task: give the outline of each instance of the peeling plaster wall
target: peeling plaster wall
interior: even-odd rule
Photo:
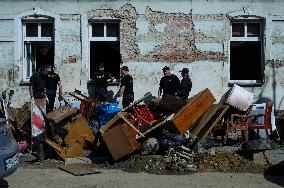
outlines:
[[[2,1],[0,9],[0,28],[5,28],[0,30],[0,69],[1,73],[0,84],[0,90],[15,89],[17,100],[13,106],[21,106],[28,97],[27,86],[18,86],[21,79],[21,62],[14,58],[19,52],[15,44],[19,38],[17,34],[18,27],[14,22],[13,17],[26,11],[30,11],[34,8],[50,12],[59,16],[60,21],[59,28],[59,38],[56,42],[56,49],[55,63],[57,70],[61,77],[64,91],[72,91],[77,88],[87,92],[87,83],[89,76],[88,64],[89,60],[86,54],[90,51],[83,45],[89,42],[85,35],[82,20],[83,14],[87,19],[108,18],[120,19],[120,47],[122,63],[130,67],[130,73],[134,78],[134,85],[135,99],[139,98],[149,91],[156,95],[162,73],[161,69],[166,65],[172,69],[172,73],[180,76],[179,70],[185,67],[189,69],[193,84],[191,96],[208,87],[212,92],[218,101],[228,88],[229,65],[228,54],[228,45],[230,38],[230,16],[239,15],[256,15],[266,18],[265,35],[265,84],[260,87],[246,87],[257,95],[255,100],[267,98],[274,101],[277,109],[284,109],[283,94],[284,88],[284,54],[284,2],[279,0],[271,2],[263,1],[248,1],[194,0],[189,1],[185,0],[174,1],[168,0],[157,1],[153,0],[141,1],[137,0],[131,1],[120,0],[116,1],[107,1],[71,0],[59,1],[39,0],[35,1],[29,0],[22,1]],[[71,62],[69,57],[75,57],[76,62]],[[110,89],[117,91],[119,87],[110,87]]]

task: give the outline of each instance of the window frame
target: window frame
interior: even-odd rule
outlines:
[[[255,18],[256,19],[251,18],[249,19],[243,18],[239,18],[241,19],[231,19],[230,22],[230,39],[228,44],[229,64],[229,68],[228,73],[229,71],[228,77],[229,77],[228,81],[229,85],[235,84],[253,86],[261,86],[264,82],[264,69],[263,65],[264,61],[264,32],[263,27],[264,29],[264,23],[263,19]],[[231,42],[248,42],[252,41],[261,42],[261,62],[262,72],[261,74],[263,75],[261,80],[232,80],[230,77],[231,72],[230,71],[230,46]],[[251,37],[247,35],[247,24],[249,23],[259,23],[259,29],[260,33],[258,34],[261,36],[257,37]],[[233,37],[232,26],[233,23],[243,23],[244,25],[244,36],[242,37]]]
[[[89,30],[88,28],[89,34],[88,32],[89,37],[89,41],[120,41],[120,32],[118,36],[119,37],[108,37],[107,34],[107,24],[112,23],[117,23],[119,28],[118,28],[120,31],[120,20],[114,19],[110,19],[112,20],[105,19],[107,20],[90,20],[88,26],[89,24]],[[104,24],[104,36],[102,37],[93,37],[92,33],[93,29],[93,24],[95,23],[99,23]]]
[[[55,24],[53,20],[47,19],[23,19],[22,22],[22,60],[23,62],[22,67],[23,73],[22,82],[29,82],[31,76],[28,76],[27,70],[28,72],[28,65],[29,67],[29,75],[32,75],[32,66],[31,61],[29,65],[27,63],[27,52],[26,45],[24,45],[28,42],[50,42],[54,42],[55,28]],[[42,37],[41,34],[41,23],[52,23],[53,25],[53,36],[51,37]],[[26,24],[28,23],[37,23],[38,25],[38,36],[36,37],[27,37],[26,34]]]

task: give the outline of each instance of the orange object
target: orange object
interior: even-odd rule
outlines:
[[[227,121],[227,127],[225,141],[226,142],[228,135],[228,130],[231,128],[238,129],[242,131],[243,140],[247,142],[249,139],[249,134],[248,136],[249,130],[250,129],[265,129],[266,135],[268,138],[270,133],[272,133],[271,116],[272,108],[272,104],[271,102],[267,102],[265,107],[264,120],[264,124],[256,124],[252,123],[252,119],[255,117],[259,117],[259,115],[251,115],[252,109],[252,104],[244,115],[236,114],[231,114],[231,119]]]

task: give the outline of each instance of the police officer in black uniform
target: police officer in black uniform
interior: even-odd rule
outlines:
[[[32,101],[34,98],[35,100],[44,99],[46,98],[46,85],[43,72],[44,72],[45,68],[43,67],[41,67],[41,68],[37,70],[35,74],[34,74],[30,77],[29,90]]]
[[[114,77],[112,77],[110,73],[104,70],[104,66],[101,62],[99,65],[98,71],[93,74],[93,80],[95,84],[95,99],[99,101],[103,102],[107,101],[108,97],[108,89],[107,91],[108,84],[107,80],[110,79],[113,81],[114,81]]]
[[[179,91],[178,92],[178,96],[180,99],[187,100],[192,87],[192,82],[190,78],[189,77],[189,70],[187,68],[183,68],[180,72],[181,72],[182,78],[180,85]]]
[[[122,102],[123,108],[125,108],[131,104],[134,100],[133,83],[133,79],[131,75],[129,75],[129,70],[127,66],[123,66],[121,69],[122,78],[121,79],[120,89],[118,93],[119,95],[118,102],[122,96]]]
[[[57,87],[59,87],[59,100],[62,100],[62,88],[60,79],[59,75],[55,73],[52,65],[47,65],[46,68],[47,73],[45,77],[46,86],[48,102],[47,105],[47,113],[52,112],[54,108],[54,104],[56,95]]]
[[[162,77],[160,81],[160,85],[158,91],[158,99],[163,93],[163,97],[166,94],[174,96],[176,96],[178,92],[178,90],[180,86],[180,81],[178,77],[170,72],[170,68],[167,66],[166,65],[163,69],[164,77]]]

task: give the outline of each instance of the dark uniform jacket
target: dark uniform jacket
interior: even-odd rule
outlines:
[[[93,79],[95,83],[95,87],[98,88],[104,88],[106,89],[108,85],[107,80],[110,79],[111,79],[111,74],[105,71],[101,70],[99,71],[94,73],[93,75]]]
[[[187,100],[189,95],[190,90],[191,92],[192,84],[191,79],[188,77],[184,78],[181,80],[180,89],[179,87],[178,97],[179,97],[184,100]]]
[[[53,72],[48,73],[45,77],[46,84],[47,94],[50,95],[54,95],[55,97],[57,88],[58,83],[60,80],[60,79],[59,75]]]
[[[165,76],[161,78],[160,83],[160,87],[162,88],[163,92],[163,97],[166,94],[173,95],[173,96],[177,95],[177,93],[179,89],[180,85],[180,81],[178,77],[176,75],[172,74],[169,76]]]
[[[46,83],[44,77],[40,75],[37,73],[33,75],[30,78],[30,84],[28,85],[32,86],[33,90],[33,94],[35,99],[41,99],[45,98],[45,94],[44,91],[46,87]]]

